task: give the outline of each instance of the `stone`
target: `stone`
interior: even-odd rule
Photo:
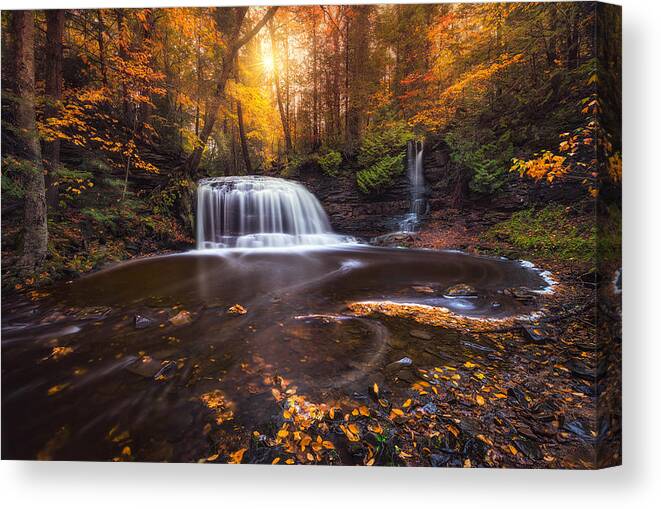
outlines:
[[[430,403],[425,404],[421,409],[424,413],[431,414],[435,414],[438,410],[436,405],[432,402],[428,402]]]
[[[127,371],[145,378],[152,378],[158,373],[162,366],[160,362],[149,356],[143,356],[125,368]]]
[[[134,327],[137,329],[143,329],[148,327],[152,325],[154,323],[151,319],[141,315],[135,315],[134,320]]]
[[[414,234],[406,232],[395,232],[375,237],[370,240],[370,244],[383,247],[389,247],[410,246],[414,241],[416,236]]]
[[[523,325],[522,328],[524,332],[524,336],[533,343],[538,344],[543,344],[548,342],[549,340],[545,329],[539,326],[531,325]]]
[[[154,379],[159,380],[166,380],[172,377],[176,371],[177,365],[175,361],[167,361],[162,364],[160,370],[154,375]]]
[[[434,293],[434,289],[428,286],[412,286],[413,290],[419,293],[432,294]]]
[[[513,298],[525,304],[530,304],[534,303],[536,299],[536,295],[530,290],[524,287],[519,287],[515,288],[508,288],[502,291],[504,294]]]
[[[182,310],[173,317],[168,320],[172,325],[177,326],[185,325],[189,324],[193,321],[192,316],[189,311]]]
[[[477,297],[477,292],[473,286],[467,284],[462,283],[451,286],[443,294],[447,297]]]
[[[424,340],[429,340],[433,339],[433,335],[425,331],[416,329],[412,329],[414,330],[409,331],[409,335],[416,338]]]
[[[408,357],[404,357],[396,361],[388,364],[385,368],[387,371],[394,372],[398,371],[403,368],[411,366],[413,363],[412,359]]]

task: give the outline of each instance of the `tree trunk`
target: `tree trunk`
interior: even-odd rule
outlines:
[[[20,275],[28,276],[39,270],[46,256],[48,238],[44,173],[41,158],[41,151],[36,127],[35,108],[34,44],[34,11],[13,11],[11,21],[11,28],[14,46],[14,61],[16,108],[16,125],[18,129],[18,156],[32,163],[32,168],[24,174],[24,188],[25,192],[24,207],[23,241],[17,266]]]
[[[252,167],[250,159],[246,136],[243,117],[241,102],[237,100],[237,116],[239,128],[239,132],[241,148],[245,167],[247,174],[252,174]]]
[[[46,10],[47,28],[45,54],[45,94],[46,98],[45,113],[45,118],[56,118],[58,114],[58,104],[62,97],[62,89],[63,37],[65,17],[64,10]],[[60,161],[60,139],[44,143],[44,160],[46,164],[46,189],[47,204],[49,208],[56,208],[58,201],[57,172]]]
[[[102,78],[102,82],[104,86],[108,86],[107,68],[106,64],[105,47],[104,34],[106,29],[104,24],[102,10],[98,8],[98,25],[97,40],[99,52],[99,57],[100,67]]]
[[[280,77],[276,64],[273,67],[273,77],[275,84],[277,102],[283,130],[285,142],[285,149],[287,157],[292,151],[292,144],[287,115],[284,107],[280,84]],[[275,37],[275,30],[272,21],[269,24],[269,29],[270,33],[272,54],[274,59],[277,53],[277,49]]]

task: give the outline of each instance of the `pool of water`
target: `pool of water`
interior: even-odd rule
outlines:
[[[542,292],[548,285],[539,272],[516,261],[473,256],[458,252],[383,248],[355,245],[329,247],[206,250],[130,261],[50,289],[49,294],[33,302],[14,298],[3,299],[2,328],[2,446],[4,458],[33,458],[108,460],[118,455],[118,444],[130,443],[134,459],[157,461],[197,461],[209,447],[206,431],[211,406],[201,403],[204,394],[216,394],[217,423],[230,435],[239,427],[256,430],[281,410],[273,397],[273,380],[277,378],[313,398],[340,399],[382,376],[386,365],[405,356],[423,360],[430,343],[438,353],[461,361],[462,342],[456,331],[433,329],[429,339],[410,334],[411,325],[396,319],[353,316],[346,305],[358,301],[387,301],[443,307],[459,315],[478,318],[501,318],[533,312],[534,307],[503,290],[522,287]],[[447,296],[447,289],[460,283],[474,288],[474,296]]]

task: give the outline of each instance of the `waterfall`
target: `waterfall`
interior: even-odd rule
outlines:
[[[278,178],[255,176],[207,178],[199,181],[197,193],[197,249],[207,249],[233,247],[245,248],[260,247],[281,247],[299,245],[319,245],[346,242],[349,238],[334,234],[327,216],[318,200],[302,184]]]
[[[407,174],[409,182],[410,202],[409,213],[407,213],[399,224],[400,231],[407,232],[415,232],[420,222],[420,218],[426,214],[428,210],[428,206],[425,195],[426,193],[426,186],[424,178],[424,170],[423,161],[424,149],[422,141],[409,141],[407,149]]]

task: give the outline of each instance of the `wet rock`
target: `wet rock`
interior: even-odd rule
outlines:
[[[126,367],[125,369],[130,372],[145,378],[152,378],[158,373],[162,366],[161,363],[149,356],[145,356],[138,359],[132,364]]]
[[[397,361],[387,364],[385,368],[388,372],[394,373],[406,367],[412,366],[413,362],[411,358],[407,357],[403,357]]]
[[[594,440],[594,436],[586,424],[579,420],[572,421],[563,423],[562,429],[563,429],[585,440]]]
[[[532,460],[538,460],[542,459],[543,455],[541,450],[537,444],[533,441],[522,437],[518,437],[513,440],[515,447],[527,457]]]
[[[451,458],[450,454],[442,453],[434,453],[436,454],[431,454],[430,459],[430,463],[432,467],[443,467],[447,465]]]
[[[452,286],[447,289],[443,294],[447,297],[463,297],[468,298],[477,297],[477,292],[474,287],[464,283],[460,283]]]
[[[517,402],[521,407],[525,408],[529,408],[529,403],[524,392],[520,389],[516,387],[512,387],[507,390],[508,396]]]
[[[429,294],[433,294],[434,293],[434,289],[428,286],[412,286],[413,290],[419,293]]]
[[[159,380],[166,380],[170,378],[175,374],[177,367],[177,363],[173,361],[169,361],[164,363],[158,372],[154,375],[154,379]]]
[[[189,311],[182,310],[173,317],[168,320],[172,325],[177,326],[186,325],[192,323],[192,316]]]
[[[527,304],[533,304],[536,300],[536,296],[530,289],[523,287],[518,287],[514,288],[508,288],[503,290],[503,294],[511,297],[522,303]]]
[[[496,352],[496,350],[490,347],[482,345],[468,341],[461,341],[462,345],[468,348],[476,351],[481,352],[491,353]]]
[[[429,340],[433,339],[433,335],[425,331],[416,329],[412,329],[414,330],[409,331],[409,335],[416,338],[424,340]]]
[[[542,327],[535,325],[523,325],[522,328],[524,332],[524,336],[530,341],[537,344],[544,344],[550,341],[547,331]]]
[[[424,413],[431,414],[435,414],[438,410],[437,406],[432,402],[428,402],[430,403],[425,404],[421,409]]]
[[[134,320],[134,327],[137,329],[143,329],[148,327],[152,325],[154,323],[151,319],[141,315],[135,315]]]
[[[388,247],[410,246],[414,241],[416,236],[412,233],[402,232],[395,232],[375,237],[370,240],[370,244],[375,246]]]

